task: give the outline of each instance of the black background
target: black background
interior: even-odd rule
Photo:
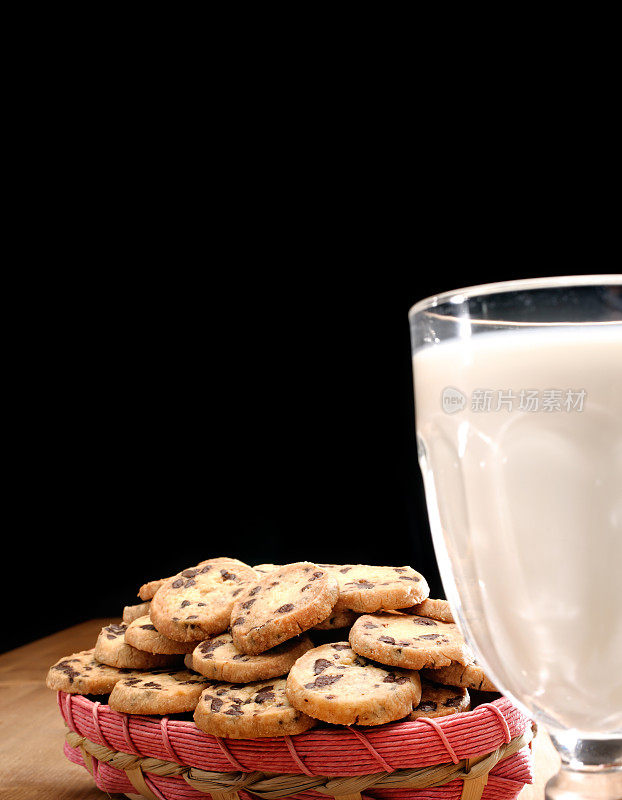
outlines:
[[[464,268],[459,259],[417,258],[414,264],[387,241],[378,241],[371,252],[359,244],[346,261],[358,268],[338,268],[339,255],[324,240],[273,253],[248,241],[244,259],[199,259],[197,269],[185,270],[172,262],[128,279],[128,272],[91,271],[37,327],[18,435],[23,437],[13,474],[19,518],[11,534],[11,575],[17,579],[20,615],[10,616],[2,643],[4,650],[94,616],[118,616],[134,599],[139,585],[213,556],[230,555],[251,563],[303,560],[412,565],[428,577],[434,597],[442,594],[431,543],[415,449],[408,309],[417,300],[437,292],[489,281],[569,273],[568,269]]]

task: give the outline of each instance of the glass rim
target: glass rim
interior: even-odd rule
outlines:
[[[524,279],[496,282],[470,286],[447,291],[423,299],[414,304],[409,311],[409,319],[420,313],[437,307],[440,303],[451,302],[458,304],[469,298],[494,294],[500,294],[508,292],[546,288],[557,288],[583,286],[616,285],[622,286],[622,274],[615,274],[602,274],[571,276],[560,276]]]

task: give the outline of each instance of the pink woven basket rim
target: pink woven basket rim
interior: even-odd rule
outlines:
[[[533,778],[531,757],[527,747],[508,759],[497,764],[490,773],[481,800],[514,800],[527,783],[531,783]],[[425,790],[410,789],[368,790],[361,796],[363,800],[459,800],[462,792],[462,782],[458,780],[445,785]],[[151,774],[146,777],[149,788],[162,800],[202,800],[207,796],[189,787],[181,777],[160,778]],[[93,776],[98,787],[104,792],[136,793],[124,772],[107,764],[93,760],[94,771]],[[325,800],[326,796],[314,790],[307,790],[288,797],[287,800]],[[82,754],[65,743],[64,750],[65,756],[74,764],[85,767]],[[256,796],[242,789],[238,795],[243,800],[256,800]]]
[[[346,776],[369,774],[398,769],[412,769],[471,758],[488,753],[524,732],[530,721],[504,697],[477,707],[472,711],[431,720],[424,718],[410,722],[396,722],[376,727],[361,727],[354,730],[342,727],[312,729],[296,736],[253,739],[222,739],[200,731],[193,722],[173,718],[122,714],[88,697],[58,692],[59,708],[68,727],[91,741],[124,752],[164,759],[210,771],[258,771],[296,774]]]

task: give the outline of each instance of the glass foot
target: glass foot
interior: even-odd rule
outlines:
[[[622,737],[587,739],[579,737],[571,731],[551,732],[551,738],[562,759],[562,769],[546,784],[545,795],[546,800],[622,800]]]

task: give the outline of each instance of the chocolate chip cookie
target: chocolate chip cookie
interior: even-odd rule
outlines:
[[[417,672],[384,668],[355,653],[346,641],[323,645],[307,652],[293,666],[287,679],[287,696],[294,707],[313,717],[330,723],[348,725],[378,725],[404,718],[418,705],[421,695],[420,679]]]
[[[422,691],[420,702],[406,719],[414,720],[420,717],[428,717],[435,718],[468,711],[470,707],[470,697],[466,688],[444,686],[422,679],[421,683]]]
[[[410,608],[401,609],[403,613],[412,614],[444,622],[452,623],[455,622],[449,603],[445,600],[427,598],[426,600]]]
[[[429,680],[436,682],[440,684],[467,688],[481,691],[498,692],[496,687],[476,661],[472,660],[466,665],[453,660],[449,665],[438,668],[424,670],[422,674]]]
[[[47,687],[53,690],[59,690],[74,694],[86,694],[101,695],[110,693],[117,682],[123,678],[134,675],[132,670],[115,668],[98,662],[94,656],[94,649],[80,652],[62,658],[51,667],[48,672],[46,682]]]
[[[233,642],[230,632],[225,632],[200,643],[185,659],[186,666],[210,679],[235,683],[244,683],[268,679],[287,674],[297,659],[306,652],[313,648],[313,644],[306,634],[287,641],[259,655],[249,655],[240,652]]]
[[[294,735],[308,730],[317,724],[315,720],[291,706],[286,694],[286,681],[283,677],[271,680],[256,682],[242,686],[230,683],[215,684],[205,689],[193,715],[196,725],[205,732],[221,737],[237,739]]]
[[[178,641],[200,641],[212,634],[220,633],[227,629],[235,599],[249,583],[257,581],[258,575],[251,567],[235,559],[217,558],[185,570],[166,580],[156,593],[151,603],[150,617],[157,630],[165,636]]]
[[[128,626],[124,623],[119,624],[110,624],[102,629],[97,640],[94,652],[96,660],[104,664],[118,668],[141,669],[147,669],[165,667],[179,663],[180,658],[172,655],[157,655],[137,649],[126,642],[125,637]]]
[[[327,618],[335,605],[339,592],[336,579],[325,570],[310,562],[299,562],[281,567],[246,587],[236,600],[231,615],[231,630],[235,646],[243,653],[254,655],[264,652],[308,630]]]
[[[116,683],[110,695],[109,702],[110,707],[117,711],[130,714],[161,714],[180,713],[193,711],[197,704],[201,693],[208,683],[205,679],[187,670],[151,670],[151,671],[124,678]]]
[[[125,632],[125,642],[135,648],[146,653],[176,655],[191,653],[196,645],[196,642],[181,642],[170,639],[159,633],[151,621],[150,617],[146,615],[138,618],[129,624]]]
[[[433,668],[449,666],[453,660],[468,663],[469,658],[467,645],[455,624],[438,621],[423,617],[398,614],[384,613],[360,616],[350,631],[350,644],[357,653],[382,663],[409,669]]]
[[[326,569],[337,579],[339,587],[339,597],[334,611],[346,609],[361,613],[369,613],[381,610],[392,610],[411,606],[424,600],[429,595],[429,587],[422,575],[410,567],[396,567],[357,565],[322,565],[321,567]]]

